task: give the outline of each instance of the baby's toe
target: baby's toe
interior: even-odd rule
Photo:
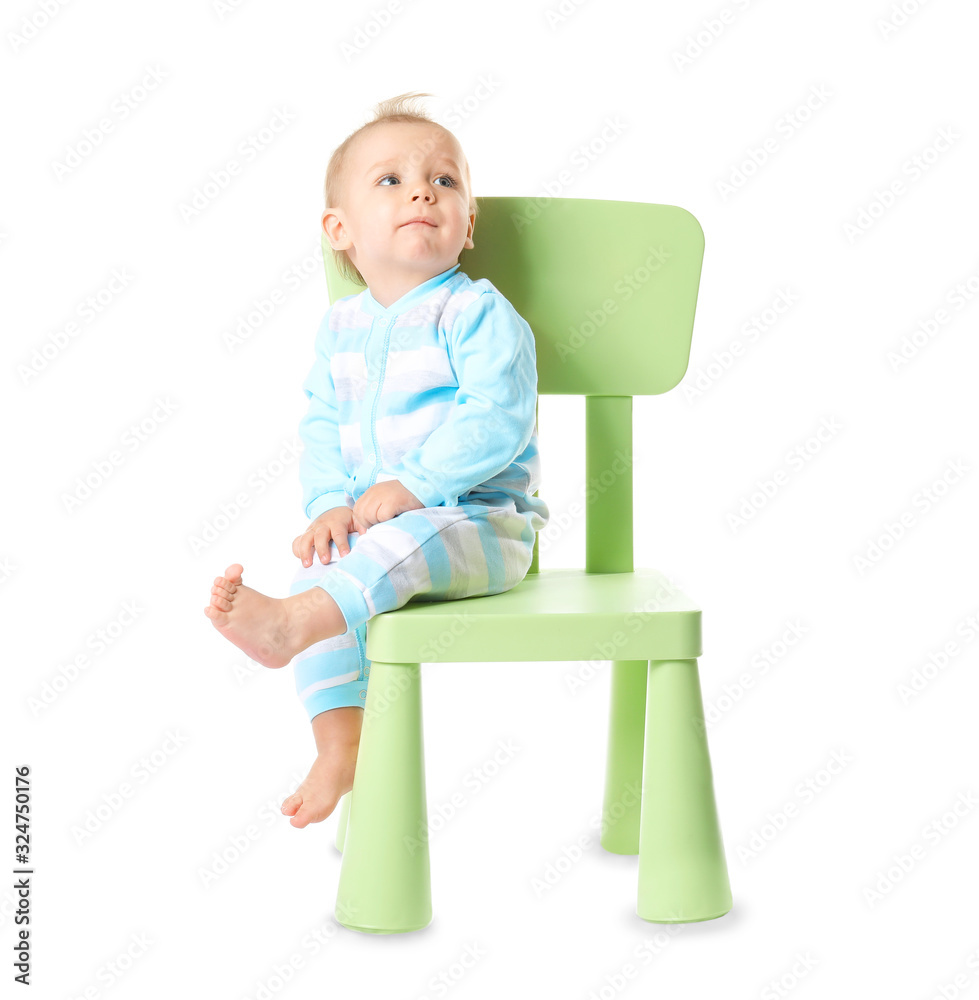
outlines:
[[[310,821],[308,815],[304,815],[304,811],[301,807],[296,813],[291,816],[290,823],[291,825],[297,828],[304,828]]]
[[[325,818],[326,814],[321,803],[307,796],[303,801],[300,807],[290,821],[293,826],[300,828],[304,827],[310,823],[317,822]]]
[[[232,564],[225,570],[225,576],[230,583],[234,584],[240,584],[242,580],[243,565],[239,564]]]
[[[302,796],[297,792],[287,797],[283,802],[281,806],[281,812],[286,815],[291,816],[295,815],[302,802]]]
[[[211,604],[213,607],[225,612],[230,612],[233,607],[233,603],[228,599],[216,593],[212,593],[211,600]]]

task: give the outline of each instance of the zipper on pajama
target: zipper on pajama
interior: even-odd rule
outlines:
[[[359,628],[355,633],[360,653],[362,666],[361,670],[366,680],[366,672],[367,668],[365,642],[362,640]]]
[[[376,388],[371,410],[370,423],[370,435],[373,452],[373,465],[367,486],[368,490],[374,484],[380,463],[379,449],[376,437],[376,415],[379,398],[386,368],[387,353],[391,331],[396,321],[396,317],[391,319],[385,332],[380,368],[376,381]]]

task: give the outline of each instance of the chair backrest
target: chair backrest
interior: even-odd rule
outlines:
[[[600,573],[633,572],[632,396],[664,393],[679,384],[687,368],[704,248],[704,234],[695,216],[676,206],[632,202],[561,198],[482,197],[474,231],[475,249],[462,251],[459,268],[473,279],[488,278],[526,320],[535,335],[538,370],[538,394],[585,395],[586,441],[585,455],[586,495],[586,571]],[[339,275],[325,233],[322,240],[330,302],[363,289]],[[536,540],[530,573],[538,571],[538,544]]]

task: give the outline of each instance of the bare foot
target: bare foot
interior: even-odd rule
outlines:
[[[306,778],[295,792],[283,801],[280,812],[291,817],[290,824],[301,829],[311,823],[322,821],[333,812],[341,796],[352,790],[358,748],[357,743],[338,745],[318,754]]]
[[[290,663],[294,656],[315,642],[341,634],[346,630],[346,623],[335,601],[322,587],[314,586],[298,594],[282,599],[268,597],[241,583],[243,567],[239,564],[233,564],[227,568],[223,577],[215,578],[210,604],[203,610],[221,634],[244,651],[250,658],[267,667],[280,668]]]

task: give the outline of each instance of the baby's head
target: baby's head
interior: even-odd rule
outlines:
[[[413,92],[383,102],[376,107],[373,119],[347,137],[332,154],[327,169],[325,185],[326,208],[321,219],[340,272],[352,280],[372,287],[386,285],[413,287],[457,264],[461,250],[475,247],[472,238],[478,207],[472,193],[469,165],[455,135],[409,105],[412,98],[432,96]],[[409,222],[419,216],[430,220],[430,224]]]

